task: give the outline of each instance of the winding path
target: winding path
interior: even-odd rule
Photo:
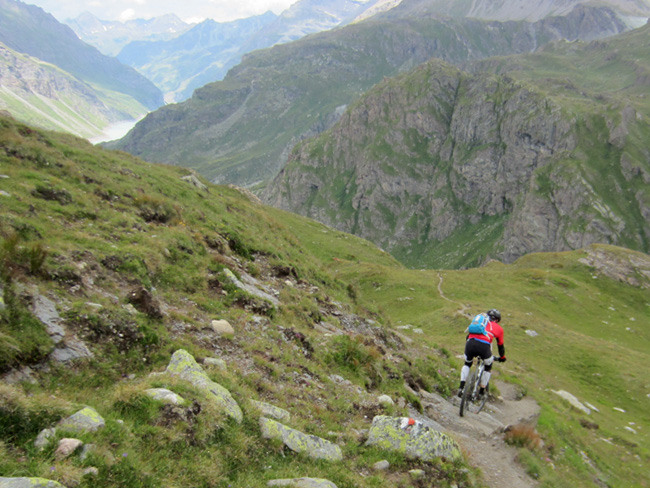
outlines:
[[[437,288],[441,298],[451,303],[455,304],[459,306],[458,314],[471,319],[471,315],[468,313],[469,307],[468,305],[452,300],[445,296],[442,290],[443,280],[442,274],[438,273],[439,281]]]

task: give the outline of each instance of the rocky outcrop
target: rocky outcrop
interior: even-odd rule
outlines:
[[[233,272],[226,268],[223,272],[227,278],[238,288],[255,297],[269,302],[275,306],[279,306],[280,302],[276,297],[260,289],[261,284],[253,277],[245,273],[241,273],[242,280],[237,278]]]
[[[426,461],[432,461],[437,458],[443,457],[451,460],[458,459],[462,456],[459,447],[452,438],[427,426],[416,420],[409,418],[402,418],[383,416],[376,416],[373,420],[366,445],[373,446],[392,451],[400,452],[410,458]]]
[[[207,397],[222,409],[225,413],[238,422],[241,423],[243,419],[243,414],[241,409],[236,401],[227,389],[210,379],[201,367],[196,361],[193,356],[184,350],[179,350],[174,353],[166,370],[170,374],[177,376],[203,391]]]
[[[647,254],[611,248],[607,246],[593,246],[585,250],[586,256],[579,260],[581,263],[593,268],[600,273],[610,278],[632,286],[650,289],[650,258]]]

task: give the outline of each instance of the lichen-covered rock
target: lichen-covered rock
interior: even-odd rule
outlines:
[[[337,488],[335,484],[330,481],[325,479],[311,478],[297,478],[293,479],[284,479],[272,480],[267,483],[267,486],[271,487],[276,486],[286,486],[294,488]]]
[[[170,404],[179,405],[184,403],[185,401],[181,396],[167,389],[161,388],[152,388],[144,390],[144,393],[154,399],[163,403]]]
[[[70,431],[75,433],[94,432],[105,426],[105,421],[97,411],[90,407],[86,407],[76,413],[60,422],[57,427],[60,429]]]
[[[382,416],[376,416],[373,420],[366,445],[373,446],[392,451],[400,452],[410,458],[419,459],[426,461],[430,461],[440,457],[455,459],[461,456],[459,445],[450,437],[425,425],[418,421],[409,418]]]
[[[267,439],[276,439],[281,441],[289,448],[295,452],[305,454],[310,457],[316,459],[323,459],[331,461],[338,461],[342,460],[342,452],[339,446],[319,437],[307,434],[291,428],[271,419],[260,417],[260,425],[263,437]]]
[[[218,368],[219,369],[225,370],[227,369],[227,365],[225,361],[225,360],[218,358],[204,358],[203,363],[204,365]]]
[[[186,351],[181,349],[174,353],[167,368],[168,373],[179,377],[190,383],[204,392],[208,398],[212,400],[228,414],[232,418],[241,423],[243,419],[243,414],[238,404],[227,389],[210,379],[202,368],[196,361],[193,356]]]
[[[392,398],[388,395],[380,395],[377,400],[379,404],[385,408],[394,406],[396,404],[395,403]]]
[[[290,419],[290,413],[286,410],[276,406],[263,402],[252,400],[253,405],[259,409],[263,416],[272,418],[276,420],[286,421]]]
[[[38,434],[34,444],[37,449],[42,450],[53,440],[56,434],[56,428],[46,428]]]
[[[27,477],[11,478],[0,477],[0,488],[65,488],[64,486],[57,482],[41,478],[29,478]]]

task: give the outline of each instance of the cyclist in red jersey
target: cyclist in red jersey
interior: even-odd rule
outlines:
[[[497,309],[492,309],[487,312],[489,319],[485,335],[479,334],[469,334],[467,338],[464,357],[465,363],[462,368],[460,386],[458,393],[458,397],[462,396],[463,389],[469,376],[471,366],[475,357],[480,356],[484,361],[485,369],[481,381],[479,395],[484,395],[486,387],[489,381],[494,358],[492,353],[491,346],[492,341],[496,338],[499,352],[498,362],[505,362],[504,332],[499,323],[501,319],[501,314]]]

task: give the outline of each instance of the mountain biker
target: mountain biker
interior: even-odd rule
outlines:
[[[469,376],[471,366],[474,358],[480,356],[484,361],[485,369],[481,381],[479,395],[484,395],[491,375],[491,371],[494,359],[491,348],[491,344],[494,338],[496,338],[499,352],[498,362],[506,362],[504,342],[504,333],[503,329],[499,324],[501,319],[501,315],[499,311],[495,309],[491,309],[486,314],[489,318],[485,335],[473,334],[468,334],[466,341],[464,357],[465,362],[461,370],[461,376],[460,387],[458,393],[458,397],[462,397],[462,393],[466,382]]]

